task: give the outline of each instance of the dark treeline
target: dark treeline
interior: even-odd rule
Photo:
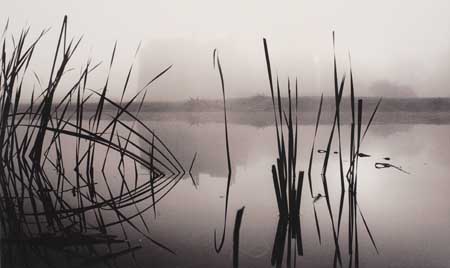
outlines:
[[[425,112],[429,113],[450,112],[450,98],[443,98],[438,97],[434,98],[384,98],[378,112]],[[191,98],[189,101],[169,102],[156,102],[148,101],[143,104],[140,112],[201,112],[220,111],[224,108],[221,100],[207,100]],[[245,98],[230,98],[227,102],[227,109],[231,112],[256,112],[271,111],[272,107],[271,97],[267,96],[256,96]],[[299,112],[314,112],[320,101],[320,97],[305,96],[307,97],[299,97]],[[324,97],[323,102],[323,112],[332,112],[334,108],[334,97]],[[377,104],[378,99],[374,97],[362,97],[363,101],[367,104],[366,108],[370,109]],[[342,113],[350,112],[350,102],[348,97],[343,97],[341,109]],[[85,106],[86,111],[95,111],[98,103],[86,103]],[[287,98],[282,98],[281,103],[285,108],[289,104]],[[112,105],[104,104],[105,111],[116,109]],[[129,111],[134,111],[138,110],[138,104],[134,104],[129,107]],[[27,105],[21,105],[21,109],[26,109]],[[67,109],[77,109],[73,105]]]

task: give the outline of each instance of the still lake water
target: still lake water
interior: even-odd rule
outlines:
[[[275,127],[264,121],[250,123],[236,122],[229,124],[229,131],[232,172],[227,226],[224,247],[218,255],[214,249],[214,230],[222,234],[227,178],[227,168],[224,129],[224,123],[204,120],[155,119],[144,121],[167,145],[185,169],[189,170],[194,154],[198,153],[192,169],[194,184],[190,176],[186,175],[156,206],[156,218],[151,208],[142,217],[148,225],[150,237],[174,251],[175,255],[159,247],[125,224],[123,228],[128,228],[126,240],[133,246],[143,246],[138,251],[115,258],[116,267],[232,267],[233,241],[233,230],[236,211],[245,205],[240,234],[239,267],[271,267],[272,252],[279,219],[271,172],[271,167],[277,158]],[[450,267],[450,164],[450,125],[420,124],[373,124],[362,144],[361,152],[371,156],[366,158],[360,158],[358,173],[358,203],[376,243],[379,253],[375,251],[362,219],[358,213],[358,234],[360,267]],[[318,237],[307,177],[305,177],[300,217],[304,255],[296,257],[296,267],[332,267],[335,249],[331,222],[324,197],[315,202],[321,234],[321,244]],[[340,198],[339,165],[336,142],[333,143],[327,176],[333,216],[337,222]],[[312,170],[312,181],[314,192],[323,194],[321,172],[324,154],[318,153],[317,149],[325,149],[331,128],[330,124],[321,124],[319,128]],[[314,132],[314,125],[299,125],[298,170],[307,170],[308,163]],[[339,240],[343,266],[348,267],[348,199],[344,198],[343,212]],[[344,169],[349,163],[349,125],[342,125],[342,132]],[[114,191],[120,191],[120,179],[112,173],[109,180]],[[408,173],[393,168],[375,169],[375,162],[391,163]],[[67,163],[75,161],[70,141],[63,141],[68,150]],[[116,234],[122,239],[122,226],[116,225],[108,229],[110,234]],[[146,230],[138,217],[131,221],[142,230]],[[150,198],[137,204],[141,209],[149,206]],[[124,213],[133,213],[134,206],[122,209]],[[139,173],[146,174],[145,169],[141,167]],[[144,180],[148,180],[148,175],[141,175]],[[282,267],[287,265],[285,256]]]
[[[276,159],[276,139],[274,126],[257,127],[243,124],[229,124],[229,131],[232,172],[228,219],[224,248],[218,255],[214,249],[214,229],[221,236],[227,177],[224,127],[222,123],[195,123],[183,121],[146,121],[147,125],[151,126],[170,148],[187,171],[196,152],[198,154],[191,172],[198,187],[195,187],[189,175],[182,179],[168,195],[157,204],[157,218],[150,213],[146,216],[152,237],[175,251],[175,256],[136,235],[128,238],[132,241],[144,246],[135,253],[137,264],[148,267],[232,267],[233,229],[236,211],[245,205],[240,235],[239,267],[271,267],[271,257],[278,220],[278,213],[271,175],[271,166]],[[371,156],[359,160],[358,203],[379,249],[379,256],[375,252],[360,216],[358,220],[360,267],[450,267],[450,148],[450,125],[414,124],[378,124],[371,126],[360,151]],[[308,183],[305,178],[300,219],[303,239],[304,256],[296,256],[297,267],[332,267],[335,248],[331,224],[325,200],[321,199],[315,203],[322,237],[320,244],[315,225],[312,200],[309,194]],[[338,155],[333,153],[330,157],[328,179],[332,208],[335,219],[338,215],[340,191]],[[313,137],[314,125],[299,125],[299,170],[306,170]],[[348,206],[345,198],[339,242],[344,266],[348,264]],[[314,193],[323,193],[320,173],[324,156],[315,151],[312,175]],[[331,125],[320,125],[315,149],[325,149]],[[387,162],[402,168],[407,174],[394,168],[378,169],[374,168],[375,162]],[[342,126],[343,148],[348,148],[349,127]],[[348,165],[348,151],[343,149],[344,168]],[[126,257],[117,263],[126,263]],[[338,150],[335,142],[332,151]]]

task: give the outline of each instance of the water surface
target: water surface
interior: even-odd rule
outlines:
[[[196,152],[197,156],[192,171],[195,184],[188,175],[157,206],[157,219],[149,218],[152,236],[167,244],[177,252],[174,256],[150,245],[136,253],[138,262],[149,260],[156,267],[232,267],[232,235],[235,212],[245,206],[240,238],[240,266],[245,267],[269,267],[278,219],[278,213],[270,169],[276,158],[276,141],[274,126],[258,127],[240,124],[229,124],[232,171],[228,222],[225,246],[220,254],[215,254],[213,235],[216,228],[220,235],[222,226],[227,174],[223,123],[200,123],[194,124],[181,121],[148,121],[148,125],[155,129],[157,134],[167,143],[183,165],[188,168]],[[449,267],[450,245],[450,185],[448,179],[450,154],[449,125],[406,125],[386,124],[372,126],[361,147],[361,152],[371,155],[366,158],[361,158],[358,173],[358,203],[375,240],[380,253],[376,254],[361,219],[358,219],[358,230],[360,263],[361,267]],[[296,257],[297,267],[332,267],[335,248],[330,221],[324,198],[316,203],[322,238],[319,244],[307,181],[305,180],[300,218],[303,237],[304,256]],[[337,155],[332,153],[327,175],[334,218],[338,217],[340,190]],[[299,170],[306,170],[315,126],[300,125]],[[345,201],[339,239],[344,264],[348,264],[348,213]],[[315,193],[323,193],[320,173],[324,155],[316,152],[313,167],[313,186]],[[316,149],[325,149],[331,126],[320,125]],[[392,163],[410,174],[391,168],[378,170],[373,166],[377,162]],[[343,148],[348,148],[349,127],[342,126]],[[348,165],[348,151],[343,149],[344,166]],[[337,151],[337,143],[332,150]]]
[[[150,193],[136,204],[121,208],[123,215],[134,215],[136,208],[148,210],[140,217],[134,217],[130,222],[153,239],[173,250],[173,254],[151,242],[129,224],[115,225],[108,228],[108,233],[126,240],[132,246],[143,246],[132,253],[119,255],[113,261],[120,267],[232,267],[233,229],[236,211],[245,205],[240,235],[239,267],[271,267],[271,259],[279,218],[272,178],[271,167],[277,156],[275,128],[272,124],[246,124],[238,122],[229,123],[229,134],[232,172],[227,224],[224,247],[218,255],[214,249],[214,231],[221,235],[224,216],[225,196],[228,172],[226,158],[224,126],[222,122],[195,120],[150,120],[144,121],[165,143],[184,168],[188,171],[195,153],[196,157],[191,173],[171,182],[172,190],[157,203],[155,213],[151,205]],[[374,248],[359,212],[357,221],[359,261],[361,267],[450,267],[450,185],[448,175],[450,171],[450,145],[448,136],[450,125],[416,124],[374,124],[362,144],[360,151],[371,157],[360,158],[358,170],[358,204],[379,251],[378,255]],[[314,203],[309,192],[308,180],[305,176],[300,214],[303,250],[303,256],[296,256],[295,262],[298,267],[332,267],[335,251],[331,221],[324,197]],[[337,139],[332,146],[327,177],[333,216],[336,226],[341,198]],[[324,155],[316,151],[326,148],[331,128],[330,124],[321,124],[319,128],[312,168],[312,185],[314,193],[323,193],[321,173]],[[314,125],[299,125],[298,169],[306,171],[314,133]],[[118,195],[123,185],[114,165],[106,170],[107,187],[99,170],[95,170],[96,190],[106,197],[109,190]],[[348,198],[346,193],[343,201],[342,220],[339,227],[339,245],[344,267],[348,266],[349,259],[348,222]],[[344,124],[341,128],[344,168],[349,168],[349,126]],[[142,165],[138,168],[140,184],[149,180],[148,171]],[[103,212],[105,222],[113,222],[118,217],[113,210]],[[375,169],[376,162],[391,163],[406,172],[393,168]],[[105,148],[100,146],[96,150],[96,155],[100,162],[95,165],[101,167]],[[65,149],[65,163],[75,162],[74,152]],[[66,137],[62,139],[63,148],[74,148],[74,140]],[[321,235],[319,239],[314,218],[313,203],[316,209]],[[65,200],[77,207],[77,199],[68,193]],[[141,151],[149,150],[148,144],[136,139]],[[134,173],[134,166],[124,165],[126,174]],[[108,155],[108,160],[120,160],[118,153]],[[104,267],[102,261],[91,263],[94,267]],[[94,220],[95,214],[87,214],[88,220]],[[126,177],[131,186],[135,177]],[[127,249],[126,245],[116,245],[120,249]],[[138,128],[142,135],[149,132]],[[287,265],[285,256],[283,260],[283,267]],[[72,170],[69,164],[65,170]]]

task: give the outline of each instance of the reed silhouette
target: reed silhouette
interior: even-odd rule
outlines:
[[[25,76],[30,74],[30,65],[37,45],[48,32],[43,30],[34,40],[29,41],[29,28],[23,30],[12,43],[7,41],[8,22],[1,36],[2,50],[0,62],[0,216],[3,266],[30,266],[31,260],[57,267],[63,258],[67,266],[85,266],[100,263],[110,265],[120,256],[131,255],[142,246],[130,243],[127,230],[132,230],[168,252],[176,253],[164,244],[152,238],[150,228],[145,218],[147,211],[157,217],[157,205],[178,183],[186,175],[186,171],[166,144],[148,125],[139,119],[149,86],[172,68],[167,67],[150,80],[129,99],[125,98],[134,65],[130,66],[118,102],[108,96],[110,76],[116,53],[116,44],[112,51],[107,78],[100,91],[89,89],[88,79],[99,65],[88,61],[71,85],[62,87],[61,80],[71,71],[68,67],[82,39],[69,39],[67,17],[64,17],[59,33],[48,80],[45,85],[37,74],[32,73],[41,90],[33,90],[31,97],[25,106],[22,94]],[[378,248],[358,201],[359,164],[362,158],[370,158],[369,154],[361,152],[361,146],[380,106],[380,98],[363,128],[363,99],[356,99],[353,71],[350,63],[349,78],[349,98],[344,98],[346,75],[339,79],[335,51],[335,40],[333,31],[333,72],[334,92],[332,124],[325,148],[315,149],[323,109],[324,95],[320,99],[306,172],[318,239],[322,243],[321,221],[315,204],[325,202],[334,244],[333,266],[359,267],[360,261],[358,226],[363,225],[376,252]],[[301,224],[302,216],[301,209],[305,171],[298,170],[300,138],[298,80],[287,79],[287,98],[283,96],[278,77],[273,78],[267,40],[263,40],[276,135],[277,153],[275,162],[271,166],[272,181],[279,215],[271,258],[271,265],[281,267],[286,256],[286,267],[296,266],[297,257],[304,254]],[[225,242],[232,171],[229,140],[225,81],[218,51],[213,51],[213,67],[218,70],[221,85],[227,165],[228,170],[222,236],[214,232],[214,248],[217,253],[221,252]],[[329,164],[332,151],[338,158],[339,200],[337,214],[331,197],[332,191],[329,184]],[[236,214],[233,237],[233,267],[239,267],[239,251],[240,229],[244,211],[244,206]],[[341,130],[343,101],[350,101],[351,113],[350,136],[346,138]],[[348,204],[348,227],[347,247],[341,247],[341,227],[346,199]],[[313,174],[313,163],[317,153],[324,158],[320,175]],[[375,169],[394,168],[406,173],[402,168],[386,162],[375,162]],[[349,165],[344,164],[344,141],[349,138]],[[192,172],[197,156],[195,152],[188,173],[197,188]],[[55,101],[55,93],[64,89],[65,94],[59,101]],[[321,190],[313,186],[314,180],[320,176]],[[332,143],[337,143],[338,149],[333,152]],[[122,230],[121,235],[116,234],[112,230]]]
[[[370,157],[370,155],[360,152],[361,143],[366,135],[382,100],[380,98],[369,118],[366,128],[362,130],[363,99],[359,99],[356,107],[353,72],[350,63],[350,91],[351,123],[350,144],[348,149],[350,158],[348,167],[344,167],[341,125],[341,109],[345,84],[345,73],[339,81],[336,56],[334,52],[333,61],[334,87],[334,117],[326,148],[317,150],[317,154],[324,154],[321,175],[323,193],[315,193],[313,187],[313,175],[312,171],[316,139],[323,107],[323,93],[320,99],[316,120],[307,173],[310,193],[319,243],[322,242],[320,223],[315,203],[323,199],[325,200],[335,246],[333,262],[334,267],[343,266],[343,258],[340,243],[340,234],[345,198],[347,193],[349,214],[348,225],[348,267],[359,267],[358,218],[358,211],[371,242],[377,253],[379,252],[372,234],[357,201],[358,164],[360,158]],[[278,154],[276,164],[272,165],[272,173],[273,183],[279,214],[279,220],[273,250],[271,262],[274,266],[281,267],[286,246],[287,268],[292,266],[292,239],[296,240],[297,255],[294,254],[294,266],[296,261],[295,256],[303,254],[303,243],[301,235],[300,212],[304,172],[300,171],[296,177],[298,133],[298,106],[297,79],[295,83],[295,107],[293,104],[289,77],[287,85],[287,105],[282,104],[278,77],[276,81],[276,95],[272,74],[268,46],[265,38],[263,42],[275,123]],[[340,196],[339,200],[337,218],[333,212],[327,173],[333,141],[336,137],[338,149],[334,154],[338,154],[339,166]],[[376,168],[395,167],[380,163],[376,163]],[[335,49],[335,37],[333,31],[333,52]],[[347,169],[346,174],[343,169]]]
[[[239,266],[239,247],[240,233],[240,229],[242,222],[243,215],[245,207],[243,207],[237,211],[236,214],[234,229],[233,236],[233,268],[238,268]]]
[[[287,263],[287,267],[291,267],[292,257],[292,239],[294,239],[294,248],[297,248],[293,258],[294,266],[296,262],[296,254],[303,255],[303,245],[301,233],[301,223],[300,210],[302,198],[302,192],[304,176],[304,171],[297,172],[298,118],[298,82],[296,78],[295,83],[295,98],[292,102],[290,79],[288,77],[288,84],[287,88],[288,96],[288,109],[287,114],[281,104],[281,96],[278,78],[276,80],[276,97],[275,97],[271,67],[267,42],[265,38],[263,41],[273,107],[274,116],[277,141],[278,156],[276,160],[276,164],[272,164],[272,173],[273,183],[279,214],[279,218],[271,260],[271,264],[281,268],[285,246],[287,239],[287,251],[286,255]],[[282,124],[285,120],[285,125]]]
[[[88,88],[88,78],[99,65],[93,65],[89,59],[73,83],[63,87],[60,82],[70,70],[68,66],[82,39],[68,39],[68,19],[64,17],[59,33],[48,82],[44,84],[37,74],[33,73],[40,87],[40,92],[34,89],[27,105],[22,104],[22,93],[25,77],[31,72],[29,68],[37,45],[47,32],[43,30],[36,39],[29,41],[29,28],[24,29],[12,42],[7,41],[8,22],[1,37],[2,45],[0,86],[0,164],[0,206],[1,236],[5,246],[4,266],[10,267],[7,262],[16,260],[17,251],[33,252],[38,256],[47,249],[57,250],[66,255],[84,248],[86,254],[79,255],[88,263],[106,260],[138,250],[140,246],[132,246],[127,240],[127,228],[132,229],[159,247],[174,253],[170,248],[152,238],[143,214],[152,207],[156,217],[156,205],[179,182],[185,171],[170,150],[154,132],[138,118],[149,86],[172,68],[167,67],[152,79],[129,100],[124,99],[133,68],[131,64],[119,103],[108,96],[110,73],[115,57],[116,45],[112,52],[107,79],[100,93]],[[87,117],[85,108],[87,101],[96,103],[95,112]],[[119,226],[123,233],[121,239],[108,233],[113,226]],[[138,166],[146,170],[150,176],[144,178],[138,174]],[[55,101],[55,93],[62,90],[66,93],[59,101]],[[93,247],[102,245],[108,249],[101,254]],[[115,252],[113,244],[124,244],[125,248]],[[132,113],[128,108],[136,104],[139,108]],[[124,117],[133,118],[132,124],[123,121]],[[104,112],[105,103],[114,109]],[[43,257],[44,262],[52,262]],[[139,126],[140,132],[134,130]]]
[[[228,170],[226,191],[225,200],[224,221],[222,235],[219,244],[217,244],[217,238],[216,229],[214,232],[214,244],[216,252],[219,253],[221,250],[224,244],[226,232],[227,215],[228,211],[229,198],[229,194],[231,183],[231,179],[232,173],[230,152],[228,134],[228,129],[226,107],[226,99],[224,79],[221,65],[219,55],[217,49],[214,49],[213,54],[213,67],[217,66],[220,78],[221,84],[222,93],[223,101],[224,123],[224,127],[226,148],[227,164]]]

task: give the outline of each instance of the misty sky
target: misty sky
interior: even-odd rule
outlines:
[[[117,59],[112,73],[114,80],[110,95],[117,96],[138,44],[142,40],[142,47],[136,59],[136,68],[131,86],[133,91],[170,64],[174,65],[171,71],[151,87],[150,98],[161,100],[186,99],[190,97],[220,98],[219,79],[217,73],[212,67],[212,50],[218,47],[223,67],[228,96],[235,97],[269,93],[262,41],[263,36],[268,39],[274,69],[284,84],[288,76],[292,78],[299,77],[302,95],[333,94],[332,83],[332,31],[336,30],[339,74],[348,73],[348,52],[350,51],[359,95],[408,96],[450,96],[450,0],[370,1],[323,1],[214,1],[210,0],[194,1],[153,1],[85,1],[42,0],[38,1],[2,1],[0,12],[0,22],[3,26],[10,19],[10,33],[17,33],[23,26],[30,25],[35,36],[42,28],[53,27],[35,53],[33,70],[45,77],[49,70],[48,62],[64,14],[69,15],[69,34],[83,37],[83,42],[71,67],[79,67],[90,57],[97,61],[108,62],[115,41],[118,41]],[[93,88],[105,80],[107,63],[104,68],[97,71],[92,79]],[[34,84],[29,80],[29,89]]]

